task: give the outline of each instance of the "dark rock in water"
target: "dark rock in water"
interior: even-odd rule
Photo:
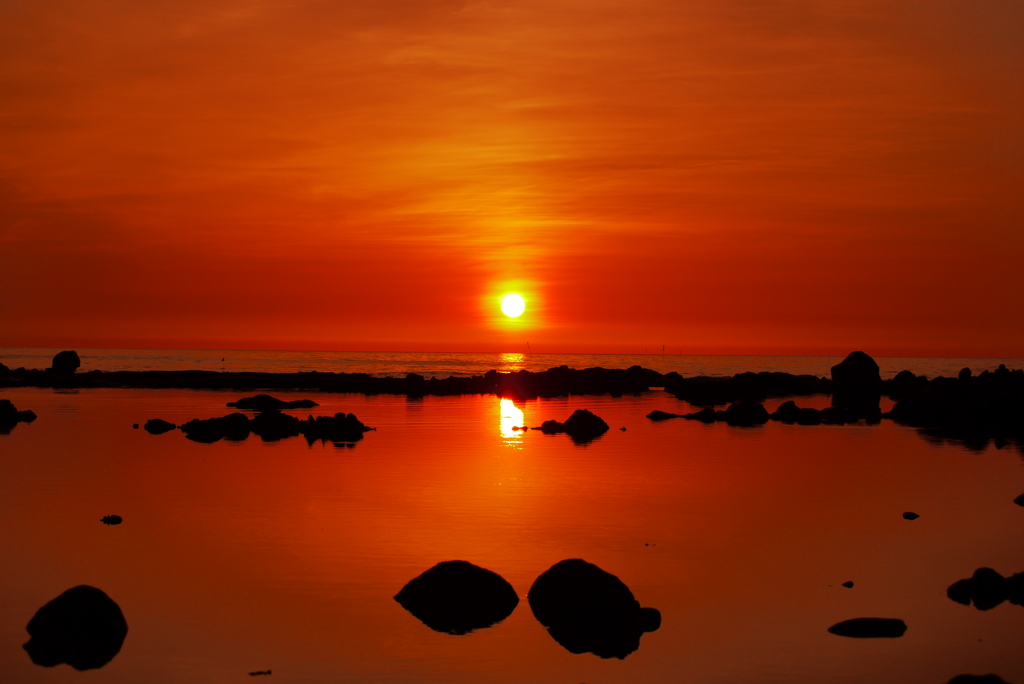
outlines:
[[[709,407],[742,401],[762,402],[769,397],[804,396],[831,392],[831,385],[829,381],[810,375],[795,375],[777,372],[764,372],[756,373],[749,372],[737,374],[731,377],[710,377],[702,376],[687,378],[671,374],[665,376],[665,391],[693,405]]]
[[[705,408],[696,412],[684,415],[683,418],[690,420],[695,420],[706,423],[714,423],[718,418],[718,412],[711,408]]]
[[[101,518],[101,522],[106,525],[118,525],[123,522],[123,518],[118,515],[108,515]]]
[[[519,601],[517,594],[511,585],[498,574],[465,561],[458,560],[439,563],[412,580],[394,597],[398,603],[433,630],[451,634],[465,634],[477,629],[487,628],[505,619],[513,612]]]
[[[995,674],[977,675],[963,674],[953,678],[946,684],[1009,684]]]
[[[285,401],[276,398],[266,394],[260,394],[250,397],[246,397],[235,402],[228,402],[226,406],[243,410],[264,411],[289,409],[314,408],[320,405],[312,400],[305,399],[301,400]]]
[[[655,410],[645,416],[652,421],[658,422],[674,418],[679,418],[686,417],[682,414],[678,414],[670,413],[658,410]]]
[[[992,609],[1005,601],[1018,605],[1024,605],[1024,573],[1019,573],[1007,578],[991,568],[984,567],[976,570],[971,578],[957,581],[947,589],[947,595],[951,600],[964,605],[969,605],[973,602],[976,609],[984,611]]]
[[[916,519],[920,518],[920,515],[909,511],[902,514],[903,519],[910,521],[916,520]]]
[[[778,421],[789,424],[812,425],[820,425],[823,421],[823,412],[819,411],[815,409],[798,407],[794,401],[790,400],[785,402],[770,416],[771,420]]]
[[[258,671],[248,672],[249,676],[255,676],[270,675],[272,674],[272,670],[266,670],[262,671]]]
[[[1021,495],[1014,499],[1014,503],[1020,506],[1024,506],[1024,494]]]
[[[737,402],[730,405],[725,412],[725,422],[731,426],[744,426],[749,427],[763,425],[770,419],[770,415],[762,404],[754,402]]]
[[[211,443],[223,439],[238,441],[246,439],[251,432],[259,436],[263,441],[270,442],[300,435],[305,436],[309,445],[317,441],[354,442],[362,439],[364,433],[372,429],[367,427],[353,414],[338,413],[333,416],[308,417],[305,421],[273,409],[259,413],[250,420],[245,414],[235,413],[222,417],[203,420],[195,419],[182,425],[181,429],[189,439],[204,443]]]
[[[550,635],[567,650],[577,654],[589,652],[604,658],[624,658],[639,648],[642,633],[657,630],[662,622],[660,612],[652,608],[642,608],[629,589],[619,578],[581,559],[572,559],[558,562],[536,579],[529,592],[528,599],[534,615],[548,630]]]
[[[831,374],[834,391],[845,390],[880,391],[881,381],[879,366],[869,355],[861,351],[856,351],[851,353],[841,362],[831,368]]]
[[[29,423],[33,422],[37,417],[35,413],[29,410],[20,411],[14,406],[12,402],[6,399],[0,399],[0,434],[8,434],[19,422]]]
[[[848,588],[853,588],[855,583],[851,581],[847,581],[842,584],[843,587]]]
[[[893,638],[902,637],[906,631],[907,627],[903,620],[886,618],[856,618],[838,623],[827,629],[831,634],[855,638]]]
[[[251,431],[250,421],[246,415],[239,413],[235,413],[222,417],[203,420],[194,419],[180,426],[188,439],[202,443],[212,443],[224,439],[239,441],[246,439]]]
[[[134,429],[139,429],[139,425],[138,423],[134,423],[132,427]]]
[[[80,671],[102,667],[115,657],[120,650],[128,630],[127,624],[120,607],[102,591],[90,586],[80,585],[65,592],[39,609],[26,628],[31,637],[23,647],[35,664],[51,668],[63,662]]]
[[[156,435],[163,434],[176,428],[175,424],[159,419],[150,419],[144,424],[144,429],[151,434]]]
[[[544,421],[539,429],[546,434],[557,434],[564,433],[569,434],[573,441],[579,444],[584,444],[592,441],[606,432],[609,428],[608,424],[602,419],[586,409],[578,409],[563,423],[553,420]]]
[[[972,376],[972,372],[970,368],[966,367],[959,371],[958,376],[958,380],[965,382],[970,380]]]
[[[59,374],[73,374],[81,365],[80,359],[76,351],[61,351],[53,357],[51,365],[51,372]]]

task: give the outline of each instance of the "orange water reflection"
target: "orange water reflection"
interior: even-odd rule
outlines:
[[[524,413],[520,408],[516,407],[512,400],[503,398],[500,401],[500,430],[503,438],[506,444],[510,444],[521,445],[523,437],[523,431],[512,428],[522,428],[525,424],[525,417]]]

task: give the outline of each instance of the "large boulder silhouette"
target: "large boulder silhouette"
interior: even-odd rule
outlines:
[[[439,563],[407,583],[394,598],[400,605],[433,630],[456,635],[465,634],[477,629],[487,628],[507,618],[518,604],[519,599],[513,587],[497,573],[461,560]]]
[[[26,628],[31,637],[23,646],[35,664],[51,668],[64,662],[79,671],[103,667],[118,654],[128,631],[128,627],[120,607],[101,590],[87,585],[81,585],[68,590],[39,609]]]
[[[880,417],[879,403],[881,395],[882,383],[878,365],[869,355],[861,351],[851,352],[842,362],[830,368],[833,385],[833,407],[851,412],[853,418],[864,418],[873,420]]]
[[[563,423],[553,420],[544,421],[541,426],[541,430],[546,434],[556,434],[565,433],[569,435],[575,443],[584,444],[594,440],[609,430],[609,426],[603,419],[586,409],[578,409]]]
[[[743,401],[732,403],[724,413],[724,418],[726,423],[731,426],[735,426],[752,427],[762,425],[768,422],[770,415],[762,404],[757,402]]]
[[[642,608],[628,587],[617,577],[581,559],[569,559],[557,563],[538,577],[529,591],[528,600],[535,617],[546,627],[554,640],[572,653],[579,654],[589,652],[603,658],[624,658],[639,648],[642,633],[659,629],[661,621],[660,611],[652,608]]]
[[[58,352],[53,358],[51,364],[51,370],[53,373],[66,374],[73,374],[81,365],[80,359],[76,351],[71,350]]]

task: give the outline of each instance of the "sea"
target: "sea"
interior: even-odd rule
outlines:
[[[984,567],[1008,577],[1024,569],[1024,457],[1015,445],[957,444],[884,420],[878,425],[804,426],[773,423],[753,428],[645,418],[653,409],[682,414],[695,408],[658,389],[634,396],[574,396],[516,402],[489,395],[434,397],[275,392],[282,399],[311,399],[318,407],[285,411],[297,417],[354,413],[370,430],[355,442],[308,442],[302,437],[197,443],[178,430],[152,435],[142,426],[155,417],[174,424],[226,415],[242,393],[232,391],[0,388],[0,397],[38,416],[0,435],[0,682],[240,682],[519,683],[946,683],[958,676],[995,674],[1007,682],[1024,682],[1024,607],[1006,600],[980,608],[951,600],[947,588]],[[83,370],[335,371],[446,377],[559,366],[621,368],[637,365],[687,376],[772,371],[826,375],[839,358],[813,357],[98,350],[79,349]],[[579,634],[540,622],[530,588],[556,564],[579,558],[620,580],[640,606],[660,611],[660,625],[609,656]],[[447,630],[394,599],[406,585],[441,562],[464,560],[501,576],[519,599],[511,613],[468,630]],[[71,650],[40,627],[52,601],[82,584],[102,591],[122,614],[128,631],[97,641],[107,631],[92,623],[85,631],[94,641]],[[877,358],[884,378],[904,369],[930,376],[1024,366],[1018,359]],[[602,417],[611,429],[590,443],[518,428],[568,416],[582,407]],[[851,638],[829,632],[835,624],[866,617],[901,620],[906,633],[891,638]],[[2,349],[0,364],[42,369],[58,349]],[[829,396],[797,397],[800,406],[827,407]],[[593,597],[591,622],[604,603]]]

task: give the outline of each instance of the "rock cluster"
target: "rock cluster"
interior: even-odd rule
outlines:
[[[194,419],[179,426],[188,439],[203,443],[211,443],[224,439],[235,441],[245,440],[250,433],[255,434],[264,441],[269,442],[302,435],[311,446],[315,441],[341,443],[361,440],[365,432],[373,429],[367,427],[353,414],[338,413],[333,416],[308,416],[306,420],[276,411],[262,411],[251,419],[243,413],[233,413],[226,416],[208,419]]]
[[[951,600],[964,605],[973,605],[979,610],[989,610],[1006,601],[1016,605],[1024,605],[1024,573],[1019,573],[1008,577],[1004,577],[994,569],[983,567],[975,571],[971,578],[960,580],[949,587],[946,594]]]
[[[30,410],[19,411],[12,402],[6,399],[0,399],[0,434],[8,434],[19,422],[30,423],[37,419],[36,414]]]

